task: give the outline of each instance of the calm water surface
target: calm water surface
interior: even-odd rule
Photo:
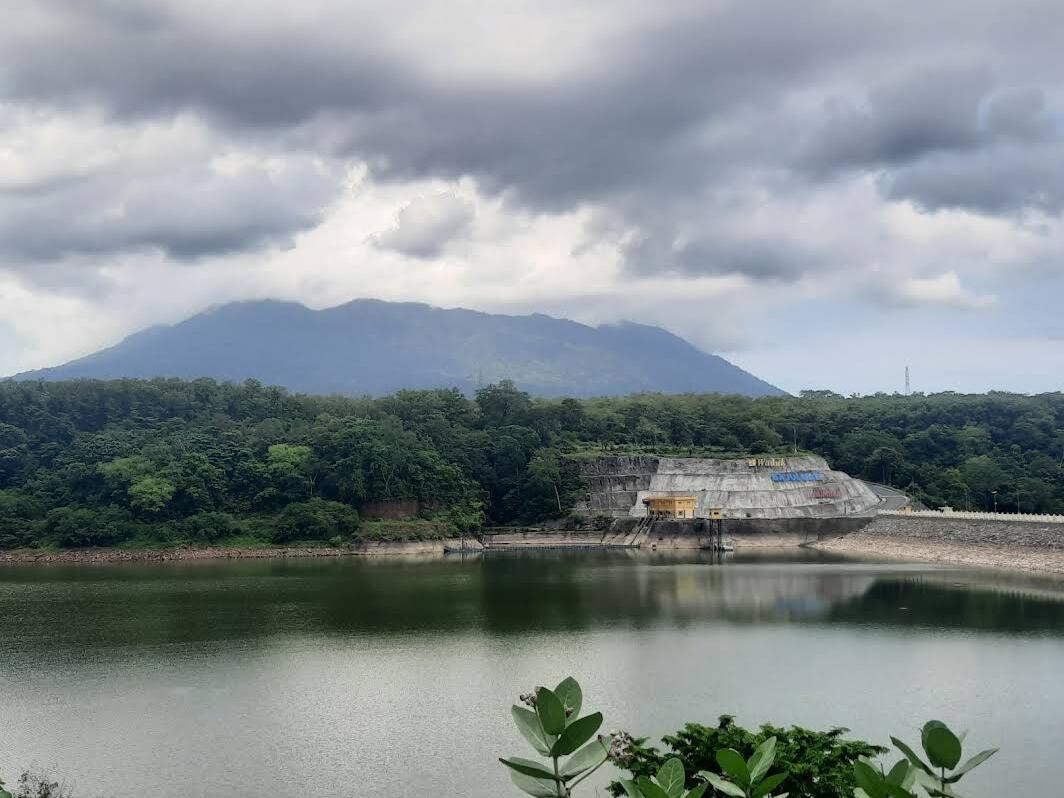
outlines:
[[[520,692],[571,673],[584,682],[587,705],[604,710],[608,726],[657,737],[691,720],[709,723],[728,712],[748,724],[848,725],[855,734],[882,743],[894,732],[916,742],[920,722],[933,716],[970,731],[969,746],[1002,745],[1002,753],[971,778],[969,793],[978,796],[1059,795],[1064,769],[1064,583],[982,571],[841,562],[807,554],[726,560],[609,553],[535,553],[446,560],[358,559],[0,569],[0,772],[9,782],[17,769],[33,761],[75,781],[78,795],[149,796],[502,796],[516,794],[494,758],[522,752],[523,743],[510,725],[508,707]]]

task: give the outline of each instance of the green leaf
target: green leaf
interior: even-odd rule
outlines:
[[[534,711],[515,705],[511,709],[513,718],[518,729],[522,735],[541,756],[549,756],[554,739],[545,733],[538,716]]]
[[[922,761],[918,755],[906,744],[897,738],[892,736],[891,741],[906,757],[912,764],[923,772],[930,775],[934,775],[930,767]]]
[[[883,785],[883,775],[866,762],[858,760],[853,764],[854,782],[871,798],[885,798],[886,791]]]
[[[597,712],[572,722],[566,727],[551,749],[550,755],[554,757],[567,756],[571,754],[591,739],[602,725],[603,717],[601,713]]]
[[[656,779],[670,798],[681,798],[685,782],[685,773],[682,762],[679,758],[674,757],[667,760],[657,771]]]
[[[927,737],[930,731],[935,728],[948,728],[944,722],[937,720],[928,720],[921,729],[921,744],[924,748],[926,754]]]
[[[717,774],[709,771],[700,771],[697,775],[710,783],[716,791],[723,793],[734,798],[746,798],[746,793],[739,787],[724,779]]]
[[[669,794],[660,786],[645,776],[638,779],[637,783],[644,798],[669,798]]]
[[[971,758],[949,776],[945,781],[951,784],[959,781],[961,777],[998,752],[998,748],[984,750]]]
[[[514,771],[510,771],[510,777],[516,787],[529,795],[535,796],[535,798],[556,798],[557,794],[555,782],[544,779],[539,779]]]
[[[723,770],[736,782],[743,788],[749,787],[752,778],[746,762],[740,754],[733,749],[726,748],[716,751],[716,760]]]
[[[580,686],[574,678],[568,677],[561,682],[555,689],[555,693],[564,706],[568,711],[568,717],[575,718],[578,716],[582,705],[582,691]]]
[[[910,763],[906,760],[902,759],[895,764],[888,773],[886,778],[889,783],[905,787],[910,786],[915,777]]]
[[[962,754],[962,746],[956,735],[940,722],[932,721],[925,727],[922,739],[924,750],[933,766],[950,770],[957,766]]]
[[[866,791],[859,787],[855,787],[853,792],[854,798],[872,798]]]
[[[707,784],[701,784],[687,792],[684,798],[701,798],[710,785]]]
[[[916,798],[915,794],[911,792],[906,788],[900,785],[893,784],[888,782],[884,786],[890,798]]]
[[[524,775],[535,778],[551,780],[552,784],[555,780],[554,774],[539,763],[521,758],[515,757],[508,759],[500,758],[500,762],[515,771]]]
[[[767,773],[774,761],[777,739],[773,736],[764,741],[756,750],[747,762],[751,783],[757,783]]]
[[[786,779],[789,774],[786,772],[781,772],[767,777],[758,784],[750,793],[751,798],[761,798],[764,796],[770,795],[773,790]]]
[[[630,798],[643,798],[643,795],[634,781],[626,780],[621,779],[620,783],[626,794]]]
[[[548,689],[540,687],[537,692],[536,711],[542,725],[543,730],[548,734],[555,735],[561,734],[565,729],[566,721],[563,705],[555,693]]]
[[[572,756],[561,770],[562,778],[570,778],[599,765],[607,759],[608,749],[602,742],[595,740],[582,748]]]

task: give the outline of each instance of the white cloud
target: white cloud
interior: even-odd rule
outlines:
[[[415,258],[430,259],[439,256],[450,242],[469,235],[476,213],[474,203],[449,191],[433,195],[418,197],[405,205],[397,212],[394,227],[371,235],[369,240],[379,248],[392,250]]]
[[[977,294],[963,287],[957,273],[947,272],[937,276],[925,278],[909,277],[896,286],[893,296],[894,300],[904,305],[938,305],[967,310],[982,310],[992,307],[995,303],[995,298],[988,294]]]
[[[962,339],[956,329],[934,326],[933,315],[974,319],[1009,343],[1015,363],[1037,363],[1023,348],[1051,323],[1026,313],[1020,291],[1040,292],[1061,271],[1064,225],[1052,202],[1030,202],[1033,189],[1060,189],[1061,170],[1038,167],[1060,144],[1042,118],[1060,119],[1064,62],[1051,25],[1015,14],[1022,36],[1000,27],[994,1],[974,7],[952,0],[925,12],[950,24],[836,3],[793,22],[768,1],[671,5],[628,0],[413,3],[380,14],[380,0],[279,2],[264,16],[250,0],[223,5],[207,0],[43,0],[17,8],[0,32],[0,280],[0,370],[7,372],[53,364],[97,349],[149,323],[174,321],[221,301],[276,297],[324,307],[362,296],[509,312],[541,311],[594,323],[627,319],[663,325],[708,350],[731,350],[768,380],[799,389],[811,364],[796,354],[818,347],[815,365],[854,380],[839,389],[866,390],[876,376],[831,359],[832,338],[812,329],[832,323],[858,329],[875,315],[875,336],[889,346],[899,322],[916,338],[933,330],[944,348]],[[1000,104],[978,81],[964,102],[949,103],[957,74],[922,67],[954,63],[982,70],[981,60],[994,65],[991,93],[1018,86],[1039,100]],[[825,100],[837,94],[866,114],[829,116],[834,136],[824,140]],[[918,166],[921,193],[890,192],[891,172]],[[977,107],[993,109],[992,127],[1008,138],[989,147]],[[996,164],[1003,148],[1020,155],[1008,170],[981,172],[982,158]],[[914,87],[883,97],[881,82],[887,71]],[[928,190],[946,187],[964,202],[926,202]],[[818,143],[816,170],[799,165],[800,154]],[[647,240],[643,264],[624,259],[638,240]],[[955,181],[942,183],[944,155],[956,160]]]

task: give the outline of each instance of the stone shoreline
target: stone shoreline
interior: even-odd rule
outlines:
[[[819,549],[846,555],[911,562],[938,563],[1012,570],[1026,572],[1038,572],[1064,575],[1064,547],[1030,546],[1005,543],[991,544],[950,540],[931,540],[925,537],[894,534],[889,536],[876,534],[875,530],[863,530],[844,536],[826,540],[811,545]]]
[[[310,558],[388,555],[442,554],[445,546],[459,544],[456,540],[373,542],[349,547],[301,546],[249,548],[215,547],[131,550],[115,549],[86,549],[59,551],[45,551],[30,549],[0,551],[0,565],[35,564],[70,565],[91,564],[107,564],[129,562],[170,562],[191,561]],[[466,539],[466,547],[480,546],[475,540]]]

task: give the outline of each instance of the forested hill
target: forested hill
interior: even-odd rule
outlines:
[[[610,396],[650,390],[669,393],[712,392],[757,396],[782,394],[779,389],[661,329],[629,323],[595,328],[538,314],[527,316],[495,315],[459,309],[445,310],[421,304],[359,300],[317,312],[298,304],[273,301],[232,303],[198,315],[176,325],[147,329],[106,350],[60,366],[16,376],[30,379],[204,377],[240,382],[248,378],[306,393],[378,396],[402,389],[457,387],[468,393],[482,384],[508,379],[537,396]]]
[[[535,399],[505,383],[484,388],[471,400],[455,390],[405,391],[375,400],[296,395],[252,381],[239,386],[204,380],[0,382],[0,547],[111,545],[129,541],[210,541],[235,536],[277,542],[371,535],[367,525],[359,529],[359,509],[373,501],[416,497],[432,508],[433,529],[467,530],[483,522],[536,521],[561,514],[583,490],[568,457],[641,450],[673,455],[784,452],[794,445],[820,453],[835,467],[859,476],[908,488],[929,504],[988,509],[996,496],[1001,509],[1064,513],[1064,395],[884,396],[850,399],[825,394],[755,399],[709,395],[641,395],[610,399]]]

